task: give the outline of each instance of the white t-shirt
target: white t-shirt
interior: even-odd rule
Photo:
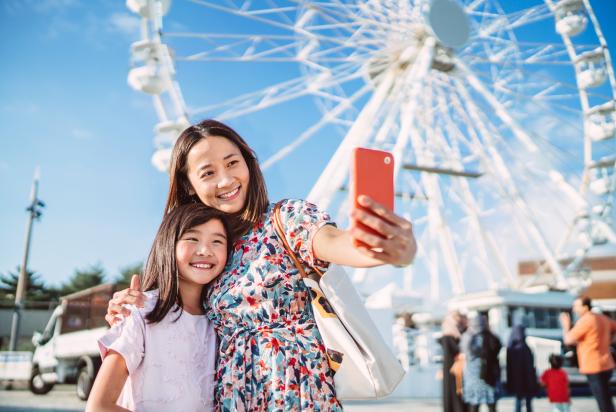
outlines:
[[[103,359],[111,348],[125,359],[129,375],[117,404],[133,411],[214,411],[215,358],[217,345],[215,332],[206,315],[192,315],[184,311],[176,322],[179,312],[169,311],[163,320],[157,323],[149,323],[144,317],[154,308],[158,291],[150,291],[145,293],[148,298],[144,308],[131,307],[131,315],[119,324],[113,326],[98,342]]]

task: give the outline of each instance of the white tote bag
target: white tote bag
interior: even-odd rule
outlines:
[[[344,400],[374,399],[384,397],[392,393],[404,376],[403,368],[380,334],[343,267],[331,264],[325,274],[321,275],[317,269],[311,268],[315,272],[308,275],[288,243],[280,216],[280,207],[282,202],[278,202],[274,208],[273,219],[277,233],[294,262],[311,294],[311,304],[317,325],[327,351],[328,361],[333,372],[337,399]]]

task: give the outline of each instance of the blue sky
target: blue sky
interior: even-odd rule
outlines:
[[[74,269],[100,262],[112,278],[124,266],[140,261],[146,256],[161,217],[167,186],[167,176],[154,169],[150,162],[152,151],[152,131],[156,118],[150,99],[130,89],[126,84],[130,44],[138,38],[138,22],[121,1],[35,0],[5,0],[0,5],[0,53],[3,61],[0,74],[0,274],[12,270],[21,263],[29,193],[35,166],[41,167],[40,197],[47,204],[41,221],[35,224],[29,265],[52,284],[68,279]],[[311,101],[304,99],[287,105],[284,117],[260,114],[231,122],[262,157],[310,126],[318,117]],[[304,197],[317,177],[337,143],[330,138],[306,146],[288,158],[303,172],[291,175],[284,167],[274,167],[266,173],[271,198]],[[210,76],[190,84],[188,74],[182,85],[188,101],[215,102],[237,90],[249,90],[251,83],[270,84],[272,79],[290,78],[299,72],[295,65],[262,66],[249,78],[239,76],[231,79],[225,70],[233,70],[228,66],[211,65]],[[616,9],[613,2],[600,1],[593,4],[609,44],[616,44],[616,31],[608,18]],[[175,0],[170,17],[178,29],[195,17],[190,6]],[[213,21],[211,30],[238,23],[230,19]]]

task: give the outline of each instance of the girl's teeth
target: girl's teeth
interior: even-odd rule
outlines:
[[[209,264],[193,264],[192,266],[196,267],[197,268],[203,268],[208,269],[212,268],[213,265]]]

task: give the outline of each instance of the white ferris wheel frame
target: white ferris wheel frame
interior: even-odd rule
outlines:
[[[604,115],[604,123],[616,122],[615,106],[616,82],[608,48],[589,0],[545,0],[544,4],[507,15],[507,26],[511,29],[553,16],[565,49],[554,44],[528,44],[519,53],[521,63],[530,65],[545,62],[574,66],[577,86],[569,95],[577,96],[585,119],[583,127],[584,166],[581,189],[575,187],[556,169],[549,170],[549,176],[556,188],[566,195],[579,212],[569,230],[587,234],[587,238],[571,260],[563,261],[561,254],[566,238],[555,250],[551,249],[533,211],[516,185],[506,161],[496,148],[499,137],[488,127],[490,123],[471,97],[471,92],[481,96],[521,145],[531,152],[537,151],[536,136],[531,136],[509,113],[509,109],[462,60],[455,60],[455,69],[449,79],[434,77],[433,81],[452,89],[446,103],[441,88],[430,94],[422,81],[438,55],[437,39],[429,37],[419,49],[402,50],[400,60],[408,59],[409,63],[402,73],[392,65],[383,64],[383,69],[372,85],[368,82],[349,96],[331,91],[340,84],[366,76],[352,65],[372,50],[370,42],[357,46],[358,56],[341,57],[335,54],[349,46],[344,40],[306,29],[308,23],[320,5],[342,10],[348,6],[358,12],[360,5],[349,6],[340,1],[291,1],[288,7],[253,8],[251,0],[219,2],[197,0],[193,2],[212,9],[288,30],[290,35],[179,33],[175,36],[202,37],[213,45],[208,51],[186,56],[183,60],[299,62],[312,71],[308,74],[234,99],[189,111],[176,78],[174,60],[162,37],[163,18],[171,3],[166,0],[127,0],[128,7],[142,17],[141,40],[132,45],[134,67],[129,74],[129,84],[151,95],[159,121],[155,129],[157,152],[153,160],[161,164],[167,161],[175,138],[188,124],[191,115],[216,112],[219,120],[235,118],[307,95],[319,96],[328,106],[320,120],[261,164],[266,169],[282,159],[328,124],[339,124],[348,128],[345,136],[307,198],[325,209],[344,183],[348,172],[349,155],[352,148],[366,144],[375,133],[372,126],[386,104],[392,105],[392,90],[402,83],[407,88],[394,99],[400,113],[412,113],[422,99],[428,99],[445,118],[448,105],[472,127],[463,132],[453,122],[430,126],[435,141],[443,140],[446,132],[477,147],[477,156],[489,159],[501,191],[512,201],[516,228],[527,241],[537,247],[544,261],[537,273],[548,271],[554,275],[557,288],[578,289],[589,283],[580,273],[582,261],[592,247],[616,239],[608,221],[616,188],[616,156],[599,159],[593,157],[594,147],[615,137],[596,139],[592,136],[593,119]],[[452,233],[444,222],[444,207],[438,175],[473,177],[460,160],[447,170],[438,167],[427,149],[417,156],[417,165],[406,165],[401,161],[396,162],[396,181],[406,179],[398,172],[407,167],[420,171],[420,181],[429,200],[427,210],[428,227],[423,235],[439,246],[454,294],[465,293],[462,258],[456,252]],[[491,255],[510,286],[516,281],[494,236],[482,227],[481,211],[466,179],[456,179],[454,185],[459,206],[465,210],[471,227],[482,246],[476,259],[486,262]],[[404,159],[403,152],[410,146],[417,149],[427,145],[419,120],[403,115],[392,150],[396,159]],[[568,18],[585,26],[587,19],[599,42],[599,49],[586,49],[575,44],[576,33],[560,24]],[[610,86],[611,96],[601,104],[590,105],[590,86],[582,88],[582,83],[601,70]],[[439,260],[432,249],[428,265],[431,278],[431,299],[439,299]],[[295,22],[276,21],[269,16],[300,8],[302,12]],[[376,134],[375,141],[384,140],[391,130],[395,111],[391,112]],[[369,98],[351,122],[344,115],[349,106],[365,98]],[[465,6],[466,12],[480,17],[485,0],[474,0]],[[506,65],[506,50],[492,56],[486,47],[484,61]],[[362,29],[360,21],[339,26],[354,39]],[[482,28],[482,36],[491,37],[504,22],[495,18],[491,25]],[[555,87],[550,85],[535,94],[534,98],[555,100],[559,95],[550,95]],[[379,1],[369,0],[375,17],[371,24],[384,24],[378,15]],[[493,288],[499,284],[491,271],[485,270],[486,286]],[[413,267],[405,270],[405,287],[412,285]],[[337,45],[321,53],[317,53],[319,41]],[[594,187],[601,189],[593,202],[589,201],[588,192]],[[453,159],[462,159],[462,152],[453,147]],[[365,270],[357,270],[355,280],[363,280]],[[326,64],[338,64],[333,74]],[[306,76],[310,76],[310,86],[306,88]],[[504,93],[515,93],[503,86]],[[341,23],[333,18],[332,25]]]

